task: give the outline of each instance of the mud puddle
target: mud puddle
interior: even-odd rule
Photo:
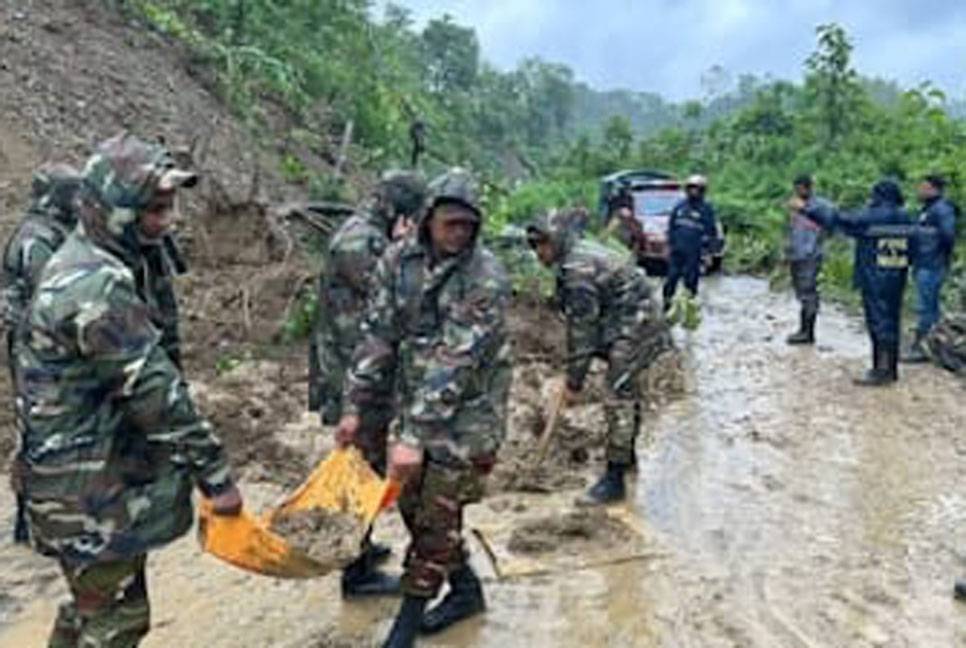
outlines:
[[[550,462],[551,475],[572,474],[585,483],[532,495],[494,481],[491,498],[468,511],[466,529],[479,529],[497,555],[495,567],[472,532],[467,535],[472,561],[486,582],[488,613],[441,636],[421,640],[419,646],[805,648],[966,648],[966,606],[951,601],[952,578],[966,572],[966,497],[961,486],[966,464],[964,389],[954,377],[928,367],[906,368],[898,388],[860,392],[849,380],[866,366],[867,343],[858,322],[827,307],[821,316],[817,349],[790,349],[782,341],[798,319],[791,297],[770,293],[762,281],[726,277],[703,285],[704,323],[697,332],[677,335],[685,371],[685,397],[648,405],[647,436],[638,446],[638,474],[627,477],[633,499],[606,511],[633,531],[632,539],[604,549],[592,542],[578,552],[539,552],[514,559],[507,546],[514,531],[531,522],[573,512],[573,497],[602,467],[603,416],[593,396],[565,414]],[[148,570],[156,627],[143,645],[147,648],[174,645],[216,647],[377,645],[389,629],[396,601],[342,602],[337,574],[311,581],[281,581],[245,574],[200,554],[194,538],[187,538],[151,556]],[[63,590],[55,566],[7,545],[0,552],[6,568],[0,575],[0,646],[41,646]],[[549,381],[561,368],[545,355],[529,359],[529,390],[502,456],[508,465],[525,466],[537,443],[532,433],[546,398]],[[294,415],[277,437],[310,463],[318,430]],[[394,545],[393,569],[404,553],[405,533],[397,513],[389,512],[377,524],[375,539]],[[257,483],[245,483],[253,511],[272,505],[286,491],[252,469]],[[6,534],[13,503],[0,488],[0,533]]]
[[[576,553],[586,549],[589,544],[593,550],[605,550],[630,542],[633,538],[633,532],[620,522],[608,516],[604,509],[586,509],[562,514],[557,514],[522,524],[514,529],[507,546],[510,552],[520,554],[534,554],[560,552]]]

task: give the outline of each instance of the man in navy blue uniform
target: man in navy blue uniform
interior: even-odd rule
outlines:
[[[803,200],[795,206],[807,217],[815,220],[825,227],[838,230],[856,239],[854,271],[854,285],[862,294],[866,322],[872,344],[873,367],[864,376],[856,379],[856,384],[866,386],[881,386],[895,382],[898,378],[897,366],[899,353],[902,304],[916,229],[908,213],[903,209],[904,199],[900,188],[893,180],[882,180],[873,187],[870,202],[866,208],[854,214],[846,214],[809,208]]]
[[[685,186],[686,196],[671,212],[669,224],[669,234],[670,256],[668,272],[664,288],[664,309],[668,309],[675,294],[679,282],[683,279],[686,288],[694,297],[697,293],[700,277],[702,252],[706,245],[717,241],[718,236],[714,210],[711,204],[706,201],[707,179],[700,175],[693,175],[687,179]]]
[[[940,319],[941,291],[950,267],[955,242],[957,207],[944,197],[945,179],[937,175],[930,175],[925,177],[919,187],[919,199],[923,206],[919,218],[916,239],[916,256],[914,260],[914,278],[917,290],[917,301],[918,321],[914,339],[909,352],[902,360],[909,362],[923,362],[929,360],[924,345],[925,338]]]

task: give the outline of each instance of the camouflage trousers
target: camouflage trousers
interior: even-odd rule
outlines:
[[[634,447],[641,428],[642,412],[641,392],[639,379],[645,360],[651,353],[643,353],[639,342],[626,339],[619,339],[612,345],[607,354],[608,369],[605,379],[604,413],[607,426],[607,442],[606,457],[608,462],[630,467],[635,464]]]
[[[393,406],[387,403],[368,407],[361,414],[361,423],[353,444],[360,452],[373,469],[382,476],[386,475],[387,449],[387,441],[389,426],[393,417]]]
[[[61,562],[61,566],[71,592],[71,601],[61,604],[47,648],[136,648],[150,628],[150,611],[147,593],[145,568],[146,554],[131,559],[78,566]]]
[[[404,565],[402,584],[403,592],[408,595],[434,598],[449,575],[465,564],[467,557],[462,537],[463,515],[464,506],[481,501],[485,488],[485,474],[471,465],[450,466],[427,460],[420,476],[405,487],[399,501],[399,508],[411,538]]]

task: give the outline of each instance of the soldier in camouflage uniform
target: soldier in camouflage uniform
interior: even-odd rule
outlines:
[[[376,190],[373,203],[346,221],[334,235],[330,243],[325,267],[320,282],[317,346],[319,363],[317,374],[319,395],[323,423],[337,424],[342,412],[342,396],[344,379],[354,351],[361,339],[367,302],[374,291],[375,267],[396,233],[405,232],[399,225],[417,217],[426,200],[426,183],[419,174],[405,171],[390,171],[383,175]],[[389,548],[372,543],[367,535],[360,558],[345,569],[342,580],[342,592],[345,597],[395,594],[399,593],[399,580],[377,570],[376,565],[389,557]],[[394,416],[393,399],[389,397],[383,400],[370,402],[361,415],[361,427],[353,442],[379,474],[385,473],[388,426]]]
[[[150,624],[145,575],[146,552],[186,533],[192,524],[191,490],[195,484],[212,502],[217,514],[234,515],[241,509],[241,497],[232,481],[221,444],[195,408],[181,374],[160,345],[161,335],[137,287],[134,274],[141,261],[141,240],[162,238],[168,226],[176,188],[193,183],[196,176],[176,168],[166,149],[123,134],[102,143],[87,164],[77,204],[79,225],[44,268],[34,298],[19,330],[17,367],[18,417],[24,446],[20,458],[31,535],[38,552],[59,559],[73,599],[60,608],[49,647],[126,648],[137,646]]]
[[[389,247],[378,264],[363,340],[356,350],[347,381],[345,412],[337,430],[340,444],[350,443],[360,428],[359,414],[373,403],[383,403],[398,388],[399,434],[389,453],[389,474],[406,484],[398,506],[411,536],[403,579],[404,601],[385,646],[392,648],[412,646],[417,632],[433,633],[485,609],[480,581],[468,564],[461,536],[464,506],[481,500],[485,476],[491,471],[506,431],[507,400],[511,378],[510,356],[504,321],[509,292],[508,280],[498,260],[477,241],[483,219],[475,183],[465,171],[455,169],[435,180],[430,187],[430,202],[416,233]],[[448,576],[450,590],[439,606],[424,615],[426,603],[435,596]]]
[[[7,351],[12,383],[14,379],[15,342],[17,329],[33,295],[43,267],[77,224],[72,202],[81,182],[79,171],[67,165],[43,165],[35,172],[32,184],[31,206],[7,243],[3,258],[3,317],[7,333]],[[16,473],[12,485],[17,498],[17,508],[14,529],[14,541],[23,544],[29,542],[24,500]]]
[[[567,344],[566,401],[572,402],[583,388],[592,359],[596,357],[607,361],[605,413],[608,428],[607,469],[605,474],[579,502],[588,505],[602,504],[620,500],[625,496],[624,473],[635,464],[634,445],[641,423],[641,400],[638,376],[670,343],[669,333],[653,290],[631,256],[579,237],[571,226],[568,213],[551,213],[538,218],[527,228],[528,240],[543,265],[556,268],[558,299],[567,322]]]

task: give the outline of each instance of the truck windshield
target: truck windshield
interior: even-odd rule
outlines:
[[[682,194],[675,191],[642,191],[633,193],[634,200],[635,212],[636,217],[668,215],[674,207],[682,198]]]

